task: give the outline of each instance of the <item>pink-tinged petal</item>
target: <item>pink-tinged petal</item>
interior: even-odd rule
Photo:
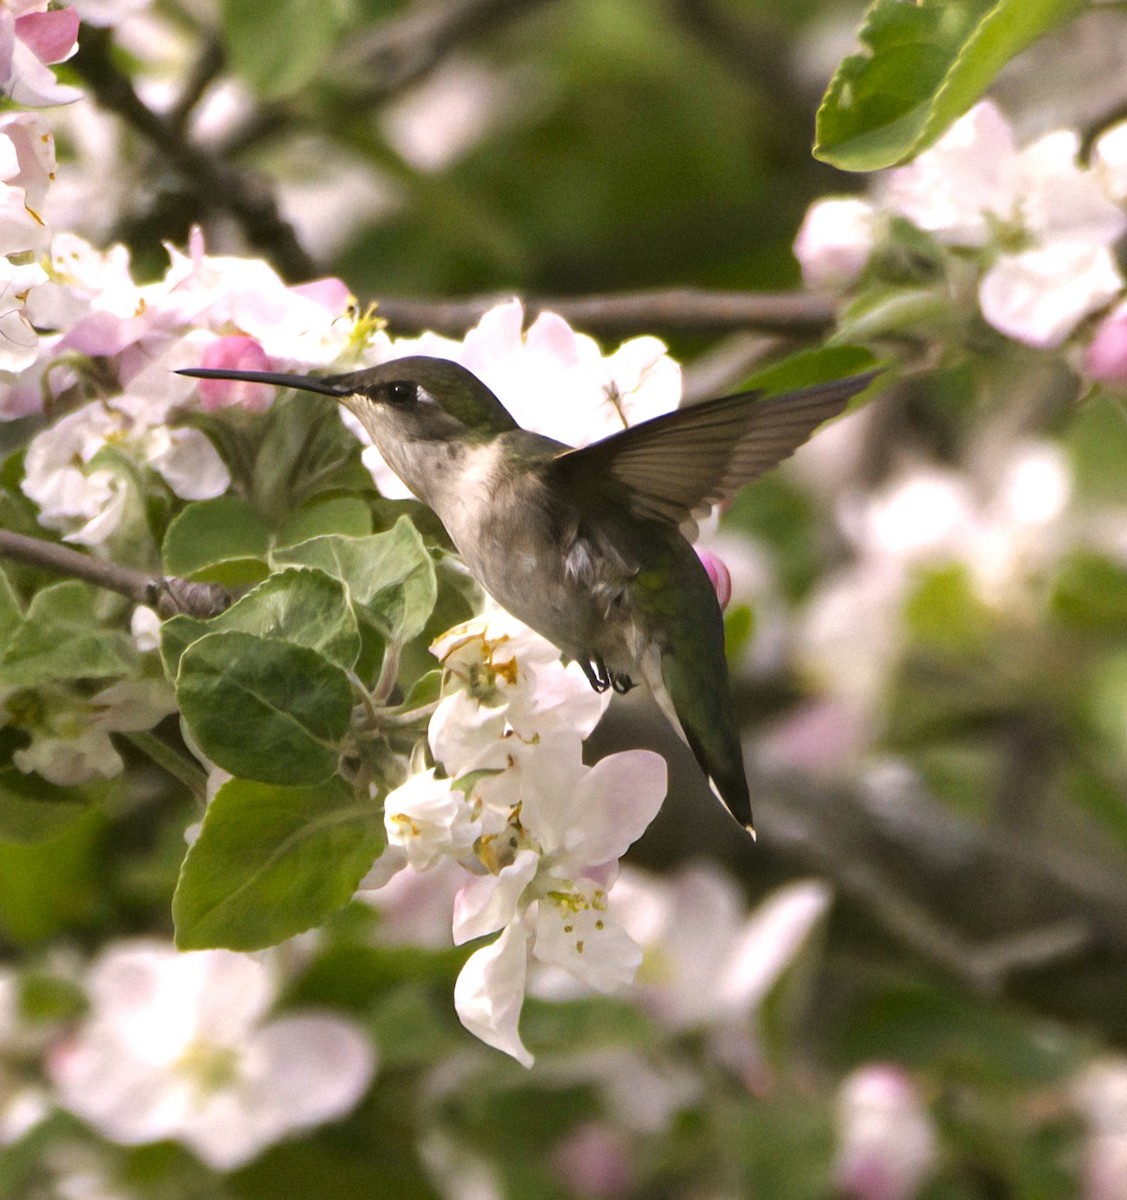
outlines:
[[[1110,313],[1099,325],[1084,354],[1084,371],[1093,380],[1123,385],[1127,383],[1127,306],[1121,306]]]
[[[16,39],[15,32],[15,17],[9,9],[0,8],[0,84],[8,85],[12,77],[14,48]]]
[[[83,94],[80,89],[58,83],[52,70],[38,58],[32,49],[17,38],[12,48],[11,64],[6,86],[9,97],[15,104],[30,107],[38,107],[71,103],[80,99]]]
[[[456,981],[454,993],[455,1008],[461,1022],[466,1029],[485,1043],[510,1055],[529,1069],[535,1060],[521,1041],[518,1028],[527,977],[529,945],[533,933],[521,921],[508,926],[494,942],[470,955]]]
[[[16,36],[35,53],[36,57],[45,64],[58,63],[70,57],[75,52],[79,27],[79,16],[72,7],[59,10],[28,13],[16,18]]]
[[[662,755],[646,750],[631,750],[610,755],[597,762],[579,784],[572,812],[572,828],[561,833],[559,844],[569,846],[568,861],[578,866],[597,866],[622,857],[628,847],[639,838],[653,820],[661,806],[667,790],[667,767]]]
[[[202,409],[209,411],[230,407],[240,407],[252,412],[264,412],[271,406],[275,390],[272,386],[260,383],[219,379],[203,379],[198,382]],[[209,369],[252,371],[269,371],[273,365],[257,339],[239,335],[219,337],[204,349],[200,366]]]
[[[707,550],[697,548],[696,552],[707,574],[715,592],[721,610],[725,609],[730,601],[732,593],[732,584],[731,575],[724,561],[717,555]]]
[[[323,307],[328,311],[335,314],[343,312],[355,301],[355,297],[343,281],[335,277],[326,277],[320,279],[293,286],[289,290],[295,294],[311,300]]]
[[[889,207],[948,244],[963,246],[985,245],[991,235],[991,218],[1012,219],[1019,197],[1019,174],[1015,140],[1007,119],[991,101],[977,104],[955,123],[934,146],[922,153],[909,165],[889,172],[884,183],[884,200]]]
[[[526,345],[532,349],[538,349],[565,368],[577,365],[579,361],[579,354],[577,344],[577,335],[564,318],[553,312],[542,312],[537,317],[525,335]]]
[[[525,888],[535,875],[539,864],[539,856],[532,850],[525,849],[518,852],[512,863],[502,868],[497,875],[470,877],[462,886],[455,899],[453,914],[453,937],[456,945],[461,945],[471,940],[495,932],[511,922],[516,914],[518,901]]]
[[[3,177],[8,184],[24,189],[28,206],[36,211],[40,208],[53,178],[56,164],[54,140],[50,127],[44,118],[35,112],[15,112],[0,117],[0,131],[8,142],[15,157],[14,170],[8,155]]]
[[[228,1171],[252,1160],[268,1146],[290,1134],[345,1115],[359,1102],[370,1084],[377,1063],[371,1042],[353,1022],[341,1016],[312,1013],[280,1017],[251,1032],[240,1045],[240,1075],[236,1089],[212,1092],[187,1117],[178,1133],[210,1167]]]

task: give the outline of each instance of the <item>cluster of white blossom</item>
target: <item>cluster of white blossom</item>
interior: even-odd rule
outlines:
[[[1125,283],[1114,254],[1114,245],[1127,229],[1127,123],[1116,125],[1095,141],[1088,164],[1080,162],[1080,138],[1071,131],[1055,131],[1020,149],[1008,121],[996,105],[987,100],[970,109],[931,147],[909,164],[878,177],[870,198],[826,198],[810,207],[794,246],[808,286],[841,291],[854,287],[888,235],[890,218],[906,219],[973,268],[978,307],[986,322],[1008,337],[1034,347],[1061,347],[1086,317],[1102,311],[1123,294]],[[1094,333],[1088,332],[1085,366],[1093,378],[1122,381],[1127,377],[1127,354],[1122,335],[1127,312],[1122,304],[1109,313]]]
[[[404,867],[423,872],[448,856],[468,869],[453,905],[453,938],[456,945],[494,934],[496,939],[470,956],[458,980],[454,1000],[462,1023],[479,1037],[531,1066],[532,1058],[519,1038],[518,1025],[530,961],[562,967],[597,990],[616,991],[631,981],[642,952],[618,922],[607,900],[622,854],[653,820],[666,792],[666,767],[659,755],[641,749],[613,754],[588,767],[582,760],[582,744],[603,713],[608,699],[594,692],[577,664],[562,665],[557,649],[502,612],[491,612],[446,633],[432,648],[442,663],[447,686],[429,728],[430,749],[443,774],[434,768],[414,775],[387,796],[384,809],[389,845],[368,882],[378,886]]]

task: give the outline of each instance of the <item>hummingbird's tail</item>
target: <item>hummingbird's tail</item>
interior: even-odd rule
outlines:
[[[656,651],[649,661],[643,660],[642,672],[656,701],[673,727],[688,744],[716,796],[754,839],[756,835],[739,737],[730,709],[730,697],[724,660],[721,653],[717,679],[717,665],[695,657],[686,662],[678,655],[667,652],[659,657]]]

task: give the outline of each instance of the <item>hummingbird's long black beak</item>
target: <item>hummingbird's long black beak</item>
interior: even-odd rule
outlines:
[[[318,393],[334,397],[339,399],[351,394],[350,389],[343,387],[331,377],[323,379],[306,375],[266,372],[200,368],[185,368],[176,370],[177,374],[189,377],[251,382],[256,382]]]

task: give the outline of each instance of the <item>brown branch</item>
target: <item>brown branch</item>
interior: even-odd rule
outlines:
[[[792,870],[814,871],[830,879],[871,925],[858,936],[870,942],[874,925],[922,960],[934,964],[979,993],[1002,994],[1063,1018],[1090,1024],[1121,1044],[1127,1043],[1127,1012],[1121,1003],[1122,981],[1127,973],[1127,880],[1091,859],[1066,857],[1056,845],[987,828],[949,812],[916,783],[907,783],[902,793],[872,797],[856,789],[814,783],[796,775],[754,772],[751,779],[762,846],[790,862]]]
[[[832,328],[836,313],[832,299],[800,293],[725,292],[677,288],[575,297],[528,297],[523,304],[530,319],[545,309],[560,314],[573,325],[606,336],[624,336],[647,332],[715,334],[752,329],[761,331],[816,336]],[[430,330],[450,336],[460,336],[496,304],[512,296],[495,294],[448,300],[404,297],[380,297],[377,309],[397,333]]]
[[[115,592],[138,604],[154,606],[166,617],[179,613],[205,618],[216,615],[230,605],[233,596],[218,584],[193,582],[177,578],[156,577],[137,570],[102,560],[55,543],[30,537],[6,530],[0,530],[0,556],[43,570],[83,581]]]
[[[203,211],[223,211],[235,217],[250,243],[269,257],[284,277],[293,280],[307,279],[319,273],[317,265],[300,244],[291,225],[284,220],[268,188],[253,177],[223,163],[189,140],[182,129],[182,116],[171,119],[154,112],[140,98],[127,75],[118,68],[111,57],[109,34],[104,30],[85,27],[78,51],[68,63],[90,88],[99,105],[117,114],[150,143],[186,182]]]

